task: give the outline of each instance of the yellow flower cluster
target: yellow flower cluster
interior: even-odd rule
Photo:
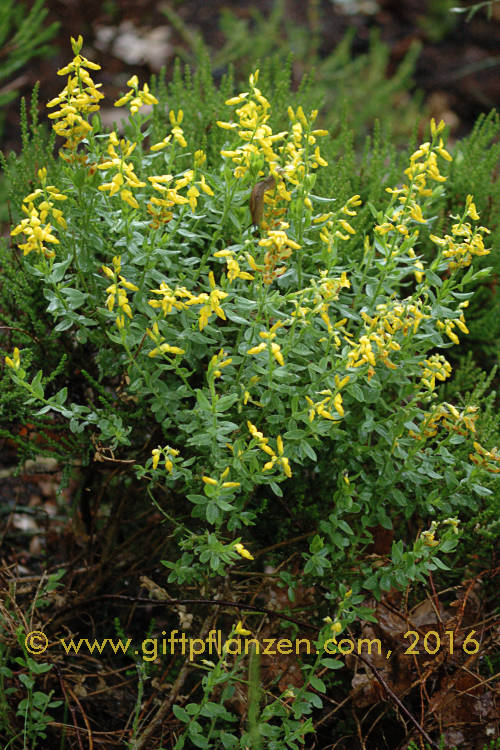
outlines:
[[[400,330],[405,337],[412,329],[415,333],[421,321],[431,316],[422,313],[420,300],[415,302],[409,299],[396,302],[385,303],[377,306],[377,315],[371,316],[364,311],[360,312],[368,333],[360,337],[359,342],[349,342],[353,349],[347,355],[351,367],[358,367],[366,363],[370,364],[368,379],[373,376],[377,358],[381,360],[389,369],[396,369],[396,365],[389,359],[390,353],[401,349],[399,342],[395,340],[395,335]],[[372,344],[376,344],[378,350],[375,354]]]
[[[152,215],[154,220],[152,224],[155,228],[170,221],[173,216],[173,208],[177,205],[184,205],[189,204],[193,213],[197,206],[197,200],[200,195],[200,190],[211,197],[215,194],[206,182],[204,175],[200,176],[199,180],[195,181],[195,171],[190,169],[183,173],[176,181],[174,185],[169,186],[173,179],[173,175],[158,175],[147,177],[154,188],[162,197],[152,196],[147,207],[148,212]],[[177,191],[189,186],[185,196]]]
[[[264,437],[262,432],[258,431],[255,425],[254,425],[249,421],[247,421],[247,425],[252,438],[256,440],[260,448],[271,457],[271,460],[266,463],[263,467],[263,471],[267,471],[272,469],[277,462],[281,466],[286,476],[290,478],[292,474],[289,464],[289,459],[284,454],[283,442],[280,434],[277,438],[277,448],[278,454],[268,445],[269,439]]]
[[[219,349],[221,350],[211,358],[208,369],[208,377],[213,376],[214,379],[220,378],[222,375],[222,369],[223,369],[232,363],[232,358],[228,358],[226,353],[223,349]]]
[[[432,391],[435,389],[436,383],[436,379],[442,382],[451,376],[452,368],[450,364],[443,355],[437,354],[433,354],[420,365],[423,367],[423,373],[421,381],[425,387]]]
[[[344,417],[343,399],[340,392],[342,388],[346,386],[350,379],[350,376],[345,376],[342,380],[335,374],[335,380],[337,388],[337,393],[333,394],[330,389],[324,389],[317,394],[325,396],[321,401],[315,402],[308,396],[305,397],[310,406],[309,415],[310,423],[314,420],[316,414],[326,419],[334,421],[338,421],[338,417],[330,412],[328,408],[332,405],[338,416]]]
[[[394,239],[399,236],[407,239],[411,242],[416,241],[419,235],[419,230],[413,224],[425,224],[426,220],[422,211],[421,200],[431,196],[434,190],[428,185],[429,181],[441,183],[448,179],[440,173],[437,161],[438,156],[448,161],[452,160],[451,155],[446,151],[442,138],[437,138],[446,125],[442,121],[437,126],[432,118],[431,123],[432,141],[423,143],[410,157],[410,166],[404,171],[409,181],[398,188],[386,188],[400,203],[396,206],[392,206],[384,217],[384,221],[374,226],[374,230],[379,236],[392,235]],[[409,258],[414,261],[415,277],[418,283],[422,282],[424,267],[422,261],[416,258],[415,249],[407,244],[403,246]],[[391,250],[392,256],[399,254],[402,250],[393,243]]]
[[[210,294],[202,293],[196,298],[196,302],[200,302],[205,303],[199,313],[199,330],[202,331],[208,323],[211,316],[214,312],[221,320],[226,320],[226,316],[220,304],[223,299],[228,296],[227,293],[220,289],[218,289],[215,281],[213,272],[210,270],[209,275]]]
[[[408,431],[411,438],[418,439],[433,437],[437,434],[440,425],[449,431],[465,436],[469,433],[473,434],[476,432],[475,423],[478,417],[478,406],[468,406],[460,412],[455,406],[446,402],[435,406],[430,412],[427,412],[422,424],[420,433],[416,433],[412,430]]]
[[[408,224],[412,222],[426,223],[420,204],[416,201],[432,195],[432,190],[428,185],[428,180],[443,182],[448,178],[440,174],[437,163],[437,154],[448,161],[452,160],[451,155],[447,152],[441,139],[436,143],[437,135],[446,127],[443,121],[437,127],[431,119],[431,130],[433,137],[433,141],[423,143],[410,157],[410,165],[405,171],[409,181],[400,188],[386,188],[386,191],[397,197],[400,205],[394,208],[384,223],[375,226],[375,231],[380,235],[395,233],[406,237],[410,235]],[[413,235],[416,239],[419,230],[414,230]]]
[[[28,215],[10,233],[12,237],[22,233],[27,237],[26,242],[19,244],[19,248],[23,251],[23,255],[27,255],[34,250],[47,258],[55,258],[55,251],[47,247],[45,243],[52,244],[59,244],[57,237],[53,234],[54,228],[47,220],[50,215],[61,227],[66,228],[66,222],[60,209],[55,208],[54,201],[64,201],[68,197],[60,193],[54,185],[46,185],[46,178],[47,172],[46,168],[41,168],[37,173],[43,188],[38,188],[23,199],[22,211]],[[40,200],[39,205],[34,204]]]
[[[15,370],[19,370],[21,365],[20,356],[20,351],[16,346],[13,351],[13,358],[6,356],[5,358],[5,362],[7,366]]]
[[[444,129],[446,125],[442,120],[437,126],[433,117],[431,120],[431,131],[432,143],[426,142],[420,145],[410,158],[410,166],[404,171],[410,181],[411,186],[403,186],[402,192],[405,199],[415,189],[420,196],[430,196],[432,191],[427,184],[428,179],[437,182],[445,182],[447,178],[440,174],[437,164],[437,154],[447,161],[452,161],[451,155],[445,150],[442,138],[436,143],[437,138]],[[412,203],[412,209],[416,204]]]
[[[183,110],[179,109],[176,116],[174,109],[169,111],[169,117],[172,128],[172,132],[161,141],[151,146],[150,150],[154,152],[160,151],[168,146],[171,141],[173,136],[175,142],[176,142],[183,148],[187,147],[187,143],[184,137],[184,131],[180,126],[183,119]]]
[[[186,304],[180,301],[180,298],[189,296],[190,292],[183,287],[172,290],[170,286],[165,282],[161,282],[158,289],[149,290],[153,293],[159,295],[162,299],[152,299],[148,301],[148,304],[155,309],[161,309],[164,317],[165,317],[171,313],[173,309],[180,311],[181,310],[186,309]]]
[[[244,389],[243,394],[243,405],[247,405],[248,402],[262,408],[263,404],[259,401],[257,401],[251,397],[250,391],[248,389]],[[259,382],[260,376],[255,375],[250,378],[248,385],[248,388],[251,388]],[[230,445],[230,449],[232,449]]]
[[[377,328],[380,332],[385,331],[392,335],[400,330],[405,337],[411,331],[416,332],[422,320],[429,319],[431,316],[422,312],[422,301],[409,298],[397,302],[393,302],[377,305],[377,316],[371,317],[363,311],[362,316],[367,326]]]
[[[433,547],[438,546],[439,541],[435,539],[435,534],[439,525],[445,526],[446,525],[451,526],[454,534],[458,534],[459,532],[458,528],[460,521],[456,518],[448,518],[440,522],[432,520],[430,528],[431,529],[421,532],[420,537],[422,539],[426,546]]]
[[[289,237],[284,230],[289,228],[289,224],[285,222],[281,222],[280,229],[269,229],[266,236],[260,240],[258,244],[267,249],[264,258],[264,265],[263,282],[267,285],[271,284],[273,280],[283,274],[286,270],[286,266],[276,267],[277,265],[291,256],[293,250],[298,250],[301,246]]]
[[[368,375],[368,379],[369,381],[374,374],[374,369],[376,364],[376,360],[370,338],[372,334],[370,336],[362,335],[357,343],[349,341],[352,346],[351,350],[347,356],[349,364],[349,367],[359,367],[365,364],[369,364]]]
[[[347,276],[346,272],[342,272],[340,277],[328,277],[328,269],[322,269],[319,274],[320,278],[319,284],[315,279],[311,279],[312,289],[312,297],[314,306],[313,312],[318,314],[327,327],[329,333],[333,332],[334,328],[329,316],[329,308],[332,303],[338,300],[340,290],[344,288],[350,288],[351,284]],[[346,320],[345,318],[335,323],[335,327],[339,327],[345,324]],[[340,341],[337,336],[336,346],[340,346]]]
[[[308,121],[300,105],[295,112],[289,105],[288,110],[289,118],[292,124],[291,133],[291,138],[284,147],[285,162],[284,169],[288,180],[297,187],[304,178],[308,168],[316,169],[320,166],[327,166],[328,162],[321,156],[319,147],[315,138],[328,135],[328,131],[321,129],[311,129],[318,114],[318,110],[312,110]],[[308,207],[313,208],[309,201]],[[315,147],[312,154],[312,147]]]
[[[180,454],[179,450],[172,448],[168,445],[164,447],[159,446],[152,450],[152,467],[155,471],[159,463],[161,457],[164,457],[165,461],[164,465],[166,470],[171,473],[174,467],[174,463],[172,459],[174,459]]]
[[[157,300],[153,299],[148,302],[154,308],[161,308],[165,317],[174,309],[179,310],[187,309],[190,305],[203,304],[199,314],[199,326],[200,332],[206,326],[212,314],[216,313],[219,318],[226,320],[226,316],[220,304],[223,298],[227,297],[227,293],[222,290],[217,288],[213,272],[210,270],[209,275],[210,294],[202,293],[195,295],[184,287],[173,290],[164,282],[161,283],[159,289],[151,290],[154,294],[160,295],[163,299]],[[178,298],[186,298],[185,303]]]
[[[284,139],[287,135],[286,131],[274,135],[268,123],[270,116],[270,103],[256,86],[258,79],[259,72],[257,69],[249,78],[251,92],[245,92],[229,99],[225,103],[229,106],[243,105],[236,110],[239,122],[233,123],[218,121],[217,125],[222,128],[236,131],[245,143],[234,150],[222,150],[221,155],[230,159],[237,165],[234,171],[235,177],[242,178],[250,169],[258,154],[263,154],[266,162],[271,165],[277,165],[279,157],[274,150],[274,144]]]
[[[292,197],[285,184],[285,179],[292,185],[298,187],[303,185],[305,176],[309,170],[328,165],[320,153],[316,137],[328,135],[327,130],[311,129],[318,113],[315,109],[307,119],[300,105],[295,112],[292,107],[287,108],[291,126],[289,130],[274,133],[268,123],[270,118],[270,104],[257,85],[259,71],[257,70],[249,76],[250,91],[244,92],[226,101],[226,105],[231,106],[241,105],[236,110],[237,122],[217,121],[218,126],[227,130],[236,131],[243,143],[235,148],[222,150],[221,155],[232,160],[235,165],[234,174],[235,178],[242,178],[258,166],[258,176],[267,174],[275,179],[274,192],[271,187],[263,195],[264,204],[267,209],[261,223],[264,229],[272,229],[281,218],[286,211],[286,207],[280,206],[279,202],[288,203]],[[304,204],[309,210],[313,209],[309,196],[304,196]]]
[[[162,310],[164,318],[171,313],[173,309],[180,311],[181,310],[187,309],[187,304],[179,300],[179,298],[191,298],[194,296],[185,287],[181,287],[174,290],[171,289],[166,282],[161,282],[161,283],[158,289],[149,290],[153,293],[159,295],[162,299],[151,299],[148,303],[151,307]]]
[[[425,531],[421,531],[420,537],[424,542],[426,546],[433,547],[439,545],[439,541],[435,539],[435,533],[438,526],[440,522],[432,521],[430,529]]]
[[[349,336],[344,327],[348,318],[343,318],[332,323],[330,316],[330,305],[338,299],[341,288],[351,288],[346,272],[342,272],[341,276],[329,277],[327,268],[319,271],[319,280],[311,279],[311,285],[294,294],[290,295],[290,301],[296,307],[291,313],[291,321],[298,321],[304,326],[317,325],[314,316],[318,315],[326,326],[329,333],[333,338],[333,342],[337,350],[341,345],[341,339],[339,333]],[[319,341],[326,341],[324,337]]]
[[[430,235],[430,239],[442,249],[443,257],[449,259],[449,266],[450,270],[467,267],[471,264],[473,256],[483,256],[489,254],[490,249],[485,248],[483,235],[491,233],[487,228],[480,226],[473,229],[470,222],[466,222],[458,217],[451,216],[459,221],[452,226],[451,235],[440,238],[435,235]],[[468,195],[466,199],[465,215],[476,221],[480,218],[477,212],[472,195]]]
[[[500,454],[496,447],[489,451],[480,445],[478,442],[474,441],[473,444],[475,450],[474,454],[469,454],[469,457],[472,462],[491,473],[500,473],[500,466],[494,464],[500,464]]]
[[[438,320],[436,324],[439,329],[444,331],[448,337],[453,343],[458,344],[460,343],[459,339],[453,329],[457,326],[463,333],[468,334],[469,332],[465,322],[464,312],[462,310],[459,317],[454,319],[445,319],[444,321]],[[464,308],[469,305],[469,300],[460,303],[459,307]]]
[[[130,103],[130,110],[133,115],[137,113],[140,108],[145,105],[149,105],[158,104],[158,100],[149,92],[149,88],[147,84],[144,84],[142,90],[139,90],[139,83],[137,75],[133,75],[127,82],[127,86],[132,89],[114,103],[115,108]]]
[[[345,241],[349,240],[351,236],[355,234],[355,230],[347,220],[341,217],[333,218],[333,212],[329,212],[313,218],[313,223],[322,225],[319,237],[326,246],[329,253],[332,249],[336,238]],[[361,205],[360,195],[353,195],[340,210],[340,214],[346,215],[352,217],[357,216],[357,211],[354,209]]]
[[[132,283],[126,280],[124,276],[120,275],[121,265],[121,256],[115,256],[113,259],[113,270],[107,266],[102,266],[102,270],[108,278],[113,279],[114,283],[107,287],[106,291],[108,295],[106,302],[107,307],[111,311],[113,310],[116,302],[121,310],[131,319],[132,317],[132,312],[129,304],[126,290],[134,291],[138,291],[138,287]],[[117,314],[116,323],[119,328],[123,328],[125,324],[125,319],[122,313]]]
[[[217,480],[211,477],[204,475],[202,476],[202,480],[205,484],[214,486],[218,486],[223,489],[231,489],[235,488],[240,487],[240,483],[232,481],[225,481],[230,471],[229,467],[226,467],[221,475],[220,480]]]
[[[113,131],[109,136],[109,143],[107,149],[110,159],[98,165],[98,169],[105,170],[112,169],[117,171],[111,182],[104,183],[97,188],[101,191],[109,191],[110,197],[119,192],[122,200],[134,208],[139,208],[139,204],[129,189],[122,186],[127,185],[132,188],[138,188],[143,187],[147,184],[139,180],[134,171],[134,165],[126,160],[133,152],[137,144],[132,143],[125,139],[118,139],[116,132]],[[120,149],[121,155],[116,151],[117,146]]]
[[[183,355],[186,351],[179,347],[170,345],[165,342],[165,338],[160,333],[158,324],[155,320],[151,331],[148,327],[146,330],[147,335],[151,338],[156,345],[148,354],[148,356],[153,358],[159,354],[164,354]]]
[[[271,327],[270,331],[262,331],[258,333],[260,337],[265,340],[259,344],[247,350],[247,354],[256,355],[266,350],[271,352],[272,355],[281,367],[285,364],[281,350],[281,346],[272,340],[276,337],[276,331],[283,325],[283,321],[279,321]]]
[[[241,270],[239,263],[242,259],[242,256],[235,257],[235,253],[228,248],[214,252],[214,257],[223,258],[226,260],[227,268],[227,277],[230,283],[231,282],[238,278],[245,280],[252,280],[255,278],[250,273]]]
[[[83,43],[81,34],[77,40],[71,38],[72,48],[75,56],[72,62],[58,71],[58,75],[68,75],[67,84],[57,97],[48,102],[47,107],[53,107],[60,104],[60,109],[48,115],[50,119],[58,120],[53,126],[54,132],[66,139],[64,147],[74,152],[79,144],[88,134],[92,129],[86,118],[89,114],[99,109],[99,101],[105,97],[98,90],[101,84],[95,84],[86,68],[93,70],[99,70],[100,66],[88,60],[79,54]]]

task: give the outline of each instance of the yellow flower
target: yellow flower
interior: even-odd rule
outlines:
[[[185,350],[181,349],[182,348],[176,346],[172,346],[166,343],[162,343],[157,347],[150,351],[148,355],[150,357],[154,357],[158,354],[168,354],[181,355],[185,354]]]
[[[198,184],[199,184],[201,188],[204,193],[210,196],[214,195],[213,191],[210,187],[206,182],[204,175],[201,175],[200,179]]]
[[[251,635],[251,631],[248,630],[244,628],[241,621],[238,621],[237,625],[235,627],[234,632],[239,635],[246,636]]]
[[[127,81],[127,85],[132,89],[115,102],[113,106],[118,107],[130,102],[130,109],[132,114],[135,114],[142,106],[147,105],[158,104],[158,100],[149,92],[149,88],[147,84],[144,84],[142,91],[138,89],[139,83],[138,79],[136,75],[134,75]]]
[[[139,208],[139,204],[135,198],[133,196],[130,190],[126,189],[125,189],[120,192],[120,193],[122,200],[134,208]]]
[[[277,343],[273,342],[271,344],[271,350],[274,357],[278,363],[279,365],[284,366],[285,362],[280,350],[280,346]]]
[[[435,540],[435,536],[434,532],[428,531],[423,531],[422,533],[421,531],[421,536],[426,546],[433,547],[437,546],[439,543],[439,541]]]
[[[185,139],[183,134],[183,130],[180,126],[183,119],[183,111],[181,108],[177,113],[177,116],[173,110],[169,110],[169,117],[172,127],[172,134],[176,142],[182,147],[186,147],[187,143]]]
[[[168,135],[161,141],[157,143],[152,145],[149,149],[154,152],[161,150],[167,146],[170,142],[172,137],[171,135]]]
[[[15,370],[19,370],[20,366],[20,351],[16,346],[13,351],[13,359],[8,356],[5,357],[5,363],[10,367]]]
[[[282,456],[279,460],[283,468],[285,474],[288,478],[292,478],[292,473],[291,469],[289,465],[289,459],[286,457]]]
[[[202,481],[206,484],[210,485],[214,485],[216,486],[218,484],[217,480],[214,479],[210,477],[203,475],[202,477]]]
[[[235,551],[242,557],[246,559],[253,560],[254,560],[254,558],[248,550],[240,543],[236,543],[234,546]]]
[[[333,404],[338,414],[342,417],[344,416],[344,411],[342,403],[342,397],[340,393],[337,393],[334,398],[333,400]]]
[[[473,195],[467,195],[466,200],[466,210],[469,217],[475,221],[477,221],[481,218],[477,212],[475,204],[473,201]]]
[[[436,127],[436,124],[434,118],[431,118],[430,126],[431,132],[431,133],[433,139],[442,132],[445,128],[445,124],[443,120],[442,119]]]
[[[448,518],[443,521],[443,525],[451,525],[454,533],[457,534],[459,533],[458,527],[460,523],[460,520],[456,518]]]
[[[228,296],[227,293],[217,288],[213,272],[209,271],[209,283],[211,290],[210,294],[199,295],[198,300],[201,301],[208,301],[208,303],[201,308],[199,315],[199,331],[203,330],[208,323],[212,313],[215,312],[219,318],[226,320],[226,316],[220,304],[223,299]],[[195,304],[194,299],[190,303]]]
[[[152,450],[152,454],[153,458],[152,465],[153,470],[156,470],[157,467],[160,459],[161,453],[161,448],[157,448]]]
[[[414,204],[410,212],[411,217],[416,221],[420,223],[425,223],[425,220],[423,216],[421,208],[418,204]]]
[[[206,156],[203,150],[200,149],[195,151],[194,156],[194,163],[195,167],[198,167],[204,165],[202,164],[206,162]]]

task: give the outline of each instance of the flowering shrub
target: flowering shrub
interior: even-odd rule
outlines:
[[[459,514],[473,512],[491,491],[481,484],[486,472],[500,472],[500,453],[479,443],[476,432],[478,406],[440,402],[437,385],[451,377],[451,367],[443,352],[467,333],[468,285],[482,275],[471,267],[474,257],[489,253],[473,196],[466,194],[460,214],[450,216],[446,231],[434,233],[435,220],[446,199],[446,168],[452,158],[444,145],[444,124],[431,121],[430,138],[412,154],[399,184],[388,187],[385,207],[373,206],[370,231],[358,231],[357,217],[364,200],[357,193],[340,202],[334,195],[314,192],[318,173],[330,167],[321,151],[329,133],[316,125],[317,113],[289,105],[287,127],[276,132],[271,125],[271,102],[259,87],[258,70],[250,76],[248,90],[228,99],[212,129],[227,139],[219,154],[209,160],[206,147],[187,138],[182,109],[169,109],[160,139],[152,138],[152,116],[143,105],[159,106],[159,98],[133,76],[116,106],[130,110],[123,134],[103,132],[97,115],[102,94],[90,75],[99,67],[81,56],[82,38],[73,41],[74,60],[59,73],[69,78],[61,94],[49,104],[55,132],[65,139],[53,169],[38,168],[36,188],[22,201],[23,217],[11,232],[22,252],[22,272],[43,290],[46,310],[72,358],[78,350],[88,372],[91,394],[79,399],[70,364],[63,366],[64,385],[30,372],[30,347],[17,347],[5,358],[15,388],[39,414],[61,415],[75,437],[68,454],[88,462],[95,453],[117,463],[129,461],[174,531],[167,576],[171,585],[188,583],[216,593],[221,578],[238,565],[260,570],[255,557],[268,536],[283,538],[294,523],[305,524],[312,539],[301,551],[301,576],[323,587],[316,609],[327,617],[320,640],[338,633],[368,611],[362,604],[367,595],[400,588],[445,565],[440,558],[459,542]],[[333,662],[318,657],[291,709],[296,720],[317,706],[318,695],[306,691],[310,683],[323,692],[313,668]],[[390,554],[364,554],[378,526],[395,532]],[[306,721],[281,736],[274,725],[268,747],[292,746],[311,727]],[[268,719],[288,714],[281,703],[267,706]],[[298,580],[285,570],[281,574],[292,592]],[[164,504],[154,497],[158,486],[166,490]],[[430,231],[433,256],[424,261]],[[414,536],[402,533],[407,522]]]

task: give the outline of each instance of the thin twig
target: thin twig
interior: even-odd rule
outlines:
[[[371,671],[387,693],[401,710],[414,725],[419,732],[432,748],[439,750],[439,746],[435,743],[434,743],[425,730],[404,705],[398,697],[392,690],[376,668],[366,659],[360,654],[352,653],[363,662]]]
[[[114,594],[103,594],[95,597],[88,598],[80,602],[74,602],[58,612],[59,616],[66,611],[73,611],[76,607],[83,606],[87,606],[88,602],[104,599],[111,599],[129,603],[131,602],[146,606],[202,605],[213,605],[221,607],[232,607],[242,610],[249,610],[267,615],[282,620],[290,622],[304,628],[318,632],[320,629],[310,624],[274,610],[241,602],[228,600],[210,599],[171,599],[160,601],[156,601],[152,599]]]
[[[70,711],[72,717],[74,729],[76,730],[76,734],[79,748],[83,750],[83,747],[79,731],[77,731],[81,728],[77,724],[75,711],[72,703],[69,699],[67,693],[65,684],[58,663],[53,663],[57,673],[61,687],[66,703]]]
[[[170,711],[171,707],[175,701],[188,675],[191,664],[187,659],[181,669],[177,678],[167,699],[161,705],[145,729],[143,733],[136,738],[134,744],[134,750],[141,750],[145,747],[150,747],[149,739],[156,729],[163,721]],[[213,614],[211,613],[206,617],[199,636],[203,637],[208,632],[213,621]]]

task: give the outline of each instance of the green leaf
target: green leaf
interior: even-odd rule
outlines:
[[[334,670],[343,668],[345,665],[345,663],[339,660],[331,658],[321,658],[321,664],[329,669],[333,669]]]
[[[493,491],[479,484],[475,483],[471,484],[471,489],[478,495],[482,497],[487,497],[493,495]]]
[[[211,411],[211,405],[205,394],[200,389],[196,389],[196,398],[199,405],[204,411]]]
[[[62,332],[69,329],[73,324],[75,322],[68,317],[61,321],[55,326],[54,330],[58,332]]]
[[[450,570],[451,568],[444,563],[438,558],[437,557],[433,557],[432,559],[436,566],[441,569],[444,570]]]
[[[318,677],[314,675],[310,677],[310,683],[311,687],[312,687],[319,692],[324,693],[326,692],[326,686],[324,682]]]
[[[216,502],[208,502],[206,509],[206,518],[209,523],[214,524],[219,520],[221,514],[220,513],[218,506]]]
[[[240,394],[236,393],[231,394],[220,397],[217,403],[216,408],[217,412],[221,412],[225,411],[231,407],[235,403],[239,400],[239,395]]]
[[[185,709],[175,704],[172,707],[172,711],[176,718],[185,723],[188,723],[191,719],[188,713]]]
[[[312,460],[317,463],[317,455],[313,449],[310,445],[305,439],[301,444],[300,447],[303,452]]]
[[[72,310],[79,308],[85,302],[89,296],[88,293],[80,292],[82,291],[72,288],[65,288],[61,290],[62,294],[66,297],[67,303]]]
[[[49,277],[48,277],[53,284],[59,283],[63,278],[66,271],[70,267],[72,260],[71,256],[66,259],[66,260],[53,264]]]

